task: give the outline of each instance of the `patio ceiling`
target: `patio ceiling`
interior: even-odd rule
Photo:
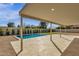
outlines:
[[[20,11],[20,15],[23,17],[27,17],[32,18],[39,20],[41,20],[54,23],[64,25],[79,25],[79,4],[77,3],[73,4],[75,3],[39,3],[35,4],[33,3],[31,4],[25,5],[23,9]]]

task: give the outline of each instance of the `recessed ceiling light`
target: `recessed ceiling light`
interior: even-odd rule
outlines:
[[[56,9],[52,8],[51,11],[54,11]]]

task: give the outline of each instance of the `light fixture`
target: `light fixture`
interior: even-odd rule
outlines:
[[[51,11],[55,11],[54,7],[53,9],[52,7]]]

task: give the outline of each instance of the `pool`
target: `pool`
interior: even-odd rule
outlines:
[[[45,36],[47,34],[25,34],[27,35],[23,35],[23,39],[33,38],[36,37]],[[21,36],[19,34],[17,37],[21,38]]]

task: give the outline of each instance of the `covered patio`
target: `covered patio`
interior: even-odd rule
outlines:
[[[79,14],[79,4],[55,4],[57,3],[53,4],[54,3],[47,4],[48,3],[44,4],[26,4],[19,13],[21,17],[21,31],[20,29],[21,37],[21,41],[20,39],[17,44],[17,41],[12,43],[14,47],[15,44],[14,50],[15,49],[17,50],[15,50],[18,54],[19,55],[61,55],[64,51],[69,45],[73,40],[73,39],[77,37],[78,38],[79,38],[78,36],[68,35],[63,35],[61,32],[61,27],[60,29],[60,33],[58,34],[52,34],[52,26],[53,28],[52,24],[58,24],[65,27],[65,26],[70,25],[79,25],[79,19],[78,21],[79,17],[78,18]],[[50,24],[50,35],[45,36],[40,38],[41,37],[37,38],[32,38],[32,40],[23,40],[23,29],[22,31],[23,27],[23,17],[25,18],[29,17],[27,18],[32,18],[38,20],[44,21],[45,22],[49,22]]]

